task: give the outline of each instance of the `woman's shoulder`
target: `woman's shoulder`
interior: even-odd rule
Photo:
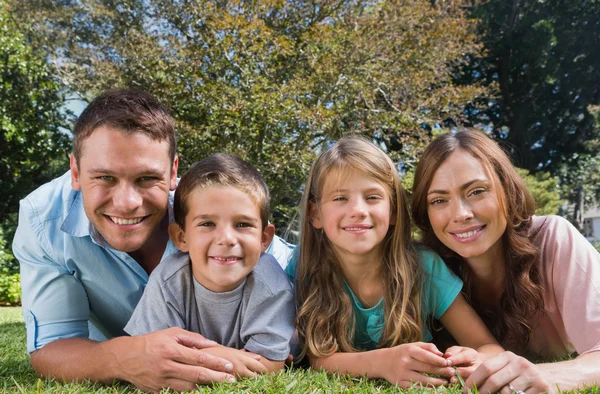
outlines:
[[[546,216],[532,216],[532,224],[530,234],[533,239],[540,238],[549,238],[563,237],[570,234],[579,234],[576,228],[567,220],[561,216],[553,215]]]

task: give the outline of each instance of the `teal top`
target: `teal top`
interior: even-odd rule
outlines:
[[[427,321],[432,317],[439,319],[453,302],[462,288],[462,281],[451,271],[437,254],[426,249],[417,249],[417,255],[425,273],[424,290],[422,298],[423,334],[423,342],[431,342],[432,336],[428,328]],[[349,286],[344,281],[346,290],[352,300],[355,319],[355,329],[354,346],[359,349],[366,350],[372,350],[378,347],[383,332],[385,320],[383,298],[374,306],[370,308],[364,308]],[[299,247],[296,249],[286,270],[289,279],[293,281],[295,273],[295,268],[298,258]]]

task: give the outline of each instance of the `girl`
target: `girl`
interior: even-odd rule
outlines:
[[[534,200],[508,157],[496,143],[482,133],[473,129],[440,136],[429,145],[421,158],[416,171],[412,205],[413,216],[422,233],[424,242],[443,257],[449,265],[465,282],[465,294],[502,345],[518,354],[538,357],[565,356],[577,352],[580,356],[572,360],[536,365],[511,352],[506,352],[485,362],[467,381],[467,388],[477,385],[479,392],[511,391],[531,393],[573,389],[600,381],[600,256],[572,225],[558,216],[536,217]]]
[[[298,310],[297,324],[300,340],[312,366],[330,371],[385,379],[406,388],[415,382],[437,386],[447,383],[447,379],[423,375],[429,373],[448,378],[455,374],[454,366],[462,366],[458,371],[467,376],[481,361],[502,351],[484,325],[460,294],[462,282],[448,270],[440,258],[432,252],[416,248],[410,240],[411,228],[404,192],[394,165],[387,155],[370,142],[357,138],[344,138],[319,157],[313,166],[306,185],[302,209],[302,230],[298,261],[289,263],[288,273],[295,276]],[[431,339],[426,322],[431,317],[438,318],[461,344],[474,349],[455,347],[442,354],[433,344],[423,342]]]

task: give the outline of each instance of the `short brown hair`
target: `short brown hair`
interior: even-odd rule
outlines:
[[[171,163],[174,159],[176,147],[175,129],[173,119],[161,105],[156,98],[145,92],[129,89],[109,90],[95,98],[85,109],[78,118],[74,127],[73,150],[77,162],[81,159],[83,141],[91,135],[96,128],[103,126],[109,126],[129,134],[138,132],[146,135],[155,141],[168,141]]]
[[[248,163],[236,156],[228,154],[215,154],[198,162],[194,163],[182,177],[176,189],[174,200],[174,215],[175,221],[183,230],[185,226],[185,218],[189,210],[187,202],[189,196],[194,190],[212,187],[219,187],[230,186],[238,188],[248,194],[259,207],[263,231],[268,224],[270,200],[270,195],[267,185],[258,171]]]

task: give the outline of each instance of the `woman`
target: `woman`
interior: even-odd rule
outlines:
[[[569,222],[557,216],[537,217],[532,197],[506,155],[496,143],[480,132],[467,130],[440,136],[428,146],[417,167],[413,192],[412,211],[415,222],[422,232],[423,242],[443,257],[451,269],[463,279],[465,295],[499,341],[508,351],[484,362],[465,382],[468,387],[477,386],[479,392],[542,392],[572,389],[588,384],[600,384],[600,255]],[[515,354],[544,358],[568,356],[576,352],[580,355],[575,359],[553,363],[535,364]]]

